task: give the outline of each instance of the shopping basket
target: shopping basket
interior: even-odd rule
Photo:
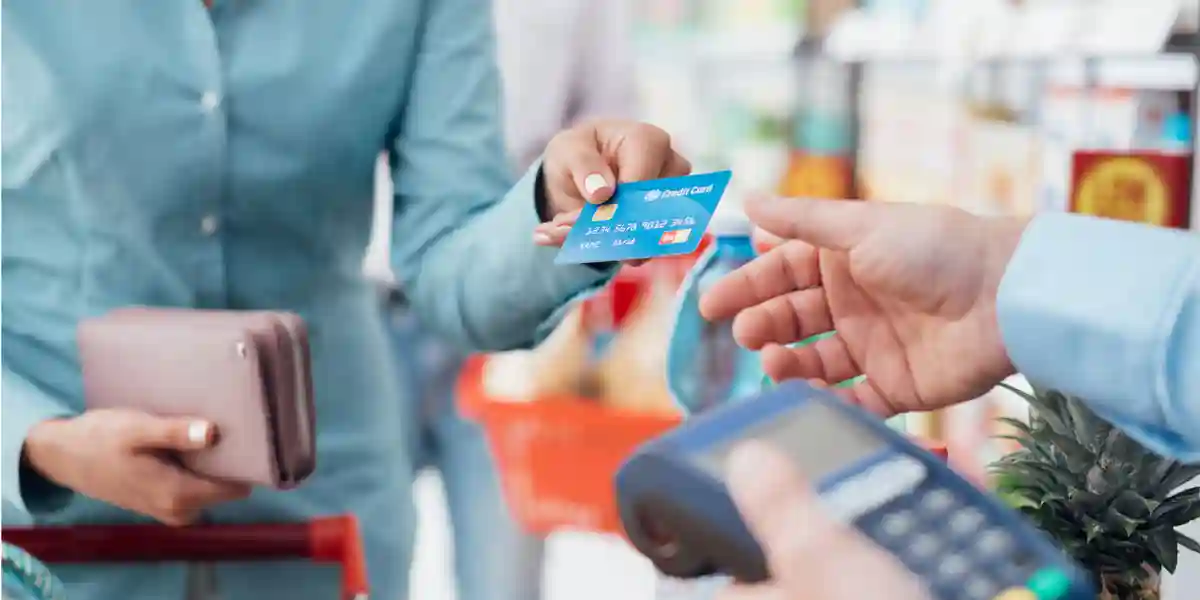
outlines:
[[[669,430],[682,420],[677,416],[619,410],[582,399],[554,398],[524,403],[489,397],[484,389],[483,378],[487,356],[475,356],[466,361],[459,380],[458,394],[461,411],[482,424],[498,469],[505,502],[517,521],[527,532],[543,535],[559,530],[575,530],[624,535],[617,512],[613,479],[622,462],[643,443]],[[944,445],[921,439],[921,444],[944,461],[947,457]]]
[[[3,527],[5,582],[12,581],[14,586],[25,590],[29,600],[62,600],[61,586],[40,563],[117,563],[178,561],[191,563],[191,578],[204,578],[203,572],[217,562],[238,561],[308,560],[318,563],[339,565],[341,569],[341,600],[367,600],[368,588],[362,543],[357,521],[352,515],[341,515],[300,523],[233,525],[200,525],[177,528],[155,525],[88,525],[53,527]],[[189,600],[199,600],[204,592],[188,589]],[[10,554],[13,558],[12,576],[10,580]]]

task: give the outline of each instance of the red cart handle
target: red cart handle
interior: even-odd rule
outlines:
[[[184,561],[191,562],[247,561],[290,559],[307,559],[315,562],[340,564],[342,572],[342,596],[344,600],[367,600],[368,586],[362,542],[357,520],[350,514],[299,523],[237,525],[201,525],[177,528],[154,525],[87,525],[60,527],[3,527],[2,541],[19,547],[45,563],[132,562]]]

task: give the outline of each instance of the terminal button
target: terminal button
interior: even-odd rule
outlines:
[[[1071,587],[1071,579],[1064,573],[1056,569],[1041,569],[1027,581],[1027,587],[1034,592],[1038,600],[1059,600],[1065,597]]]

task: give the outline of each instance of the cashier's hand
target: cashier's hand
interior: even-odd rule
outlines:
[[[1023,220],[977,217],[953,208],[890,203],[760,197],[747,201],[747,214],[765,232],[786,240],[715,285],[701,300],[701,312],[709,319],[734,318],[734,335],[742,346],[762,351],[763,367],[774,380],[800,378],[835,383],[866,374],[865,380],[838,392],[881,416],[932,409],[978,397],[1015,371],[1003,346],[996,314],[996,297],[999,283],[1026,224]],[[784,346],[831,330],[837,334],[797,349]]]
[[[217,432],[212,424],[196,420],[156,417],[142,412],[125,410],[90,410],[74,418],[42,422],[31,429],[25,443],[23,457],[29,467],[53,483],[85,495],[155,519],[167,525],[179,526],[191,523],[210,505],[247,497],[251,492],[249,486],[216,482],[199,477],[185,470],[168,458],[168,454],[205,449],[215,443]]]
[[[751,442],[732,453],[727,478],[730,491],[747,525],[764,550],[772,578],[766,582],[752,585],[736,584],[722,590],[719,600],[927,600],[931,598],[921,582],[894,558],[851,527],[834,520],[823,509],[816,494],[794,471],[790,462],[762,443]]]
[[[600,204],[610,199],[617,183],[690,175],[692,164],[673,149],[670,135],[658,127],[630,120],[598,120],[579,125],[558,133],[547,145],[543,160],[543,179],[550,220],[538,226],[533,233],[535,244],[546,246],[561,246],[585,203]]]

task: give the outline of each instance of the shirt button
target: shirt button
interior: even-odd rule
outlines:
[[[212,112],[221,104],[221,98],[216,92],[208,91],[203,93],[200,99],[201,106],[205,112]]]
[[[214,234],[219,227],[219,222],[216,216],[209,215],[202,218],[200,225],[201,232],[206,236],[210,236]]]

